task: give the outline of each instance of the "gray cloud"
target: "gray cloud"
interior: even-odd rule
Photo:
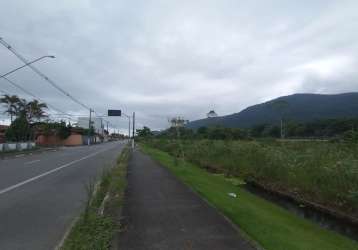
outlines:
[[[147,125],[156,129],[166,127],[168,117],[178,115],[191,119],[202,118],[208,110],[214,109],[221,115],[237,112],[247,106],[279,96],[299,92],[332,93],[358,90],[356,67],[358,52],[358,16],[356,12],[358,5],[357,1],[286,1],[280,0],[262,1],[95,1],[86,0],[68,1],[12,0],[0,4],[0,35],[28,58],[34,58],[46,54],[55,54],[57,59],[39,63],[38,67],[74,96],[95,109],[99,113],[105,113],[107,108],[121,108],[127,112],[137,111],[138,125]],[[48,102],[68,112],[86,114],[86,111],[48,85],[28,69],[13,75],[11,79],[21,84]],[[4,48],[0,47],[0,72],[5,72],[22,64]],[[0,89],[17,94],[22,93],[1,80]],[[124,129],[127,122],[123,119],[111,121]]]

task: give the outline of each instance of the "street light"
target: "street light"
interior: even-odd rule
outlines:
[[[55,56],[51,55],[46,55],[48,56],[43,56],[27,63],[22,66],[10,71],[5,74],[1,75],[0,78],[2,78],[6,77],[6,76],[11,74],[16,71],[25,67],[31,64],[41,60],[45,58],[55,58]]]

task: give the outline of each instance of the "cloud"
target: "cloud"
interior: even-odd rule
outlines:
[[[190,120],[204,117],[208,110],[215,109],[219,115],[234,113],[246,107],[268,99],[297,92],[332,93],[358,90],[355,58],[358,56],[357,33],[358,24],[356,10],[358,6],[357,1],[307,1],[293,1],[273,0],[263,1],[139,1],[93,1],[89,0],[43,1],[12,0],[0,4],[0,35],[18,51],[29,59],[48,54],[57,55],[55,60],[41,62],[36,65],[71,94],[100,113],[105,113],[108,108],[120,108],[129,113],[136,111],[139,126],[146,125],[156,129],[167,127],[167,117],[181,115]],[[51,87],[28,69],[16,73],[11,78],[49,103],[68,112],[84,115],[88,112]],[[4,48],[0,47],[0,72],[6,72],[22,64]],[[0,89],[27,97],[22,92],[0,80]],[[110,120],[116,127],[126,129],[127,121],[119,118]]]
[[[316,74],[323,78],[330,78],[338,74],[351,71],[354,61],[353,57],[346,56],[336,55],[338,56],[333,56],[329,58],[325,58],[316,60],[300,65],[288,70],[288,72],[291,72],[299,74],[303,74],[307,73]]]

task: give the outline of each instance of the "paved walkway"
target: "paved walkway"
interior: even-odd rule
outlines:
[[[200,198],[187,187],[175,178],[166,168],[162,167],[147,156],[137,150],[133,155],[129,163],[128,176],[128,188],[123,211],[125,227],[119,238],[119,249],[123,250],[128,249],[133,250],[144,249],[148,250],[153,249],[166,249],[171,250],[180,249],[185,249],[226,250],[230,249],[254,250],[247,241],[243,239],[230,223],[225,220],[219,213]]]

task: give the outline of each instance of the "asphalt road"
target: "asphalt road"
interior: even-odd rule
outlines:
[[[128,167],[128,186],[123,209],[124,223],[123,230],[119,237],[119,249],[128,250],[189,250],[193,249],[198,250],[254,250],[255,248],[221,215],[214,208],[210,206],[195,193],[182,183],[166,169],[139,151],[135,151],[130,160]]]
[[[113,142],[96,145],[65,148],[27,155],[0,160],[0,250],[15,250],[20,249],[33,250],[47,250],[55,248],[72,222],[82,210],[86,197],[85,186],[89,181],[99,177],[104,168],[108,168],[114,161],[123,147],[124,142]]]

